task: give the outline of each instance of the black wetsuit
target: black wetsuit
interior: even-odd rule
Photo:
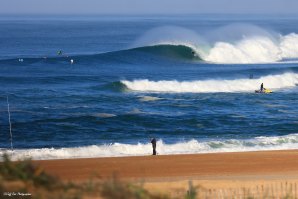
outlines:
[[[151,141],[153,150],[153,154],[151,155],[156,155],[156,140],[154,137]]]
[[[263,89],[263,82],[261,85],[260,91],[263,91],[264,87]]]

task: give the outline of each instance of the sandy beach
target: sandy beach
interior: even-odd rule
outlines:
[[[262,186],[275,184],[280,182],[295,183],[298,179],[298,150],[286,150],[284,151],[270,151],[248,152],[226,153],[199,154],[189,155],[167,155],[149,156],[127,157],[94,158],[78,159],[52,160],[44,160],[34,161],[34,163],[44,168],[46,172],[57,176],[63,180],[81,182],[91,179],[103,179],[110,178],[114,175],[121,179],[128,180],[137,183],[144,183],[145,187],[151,190],[186,190],[190,179],[195,186],[202,186],[208,189],[229,188],[254,186],[261,183]]]
[[[197,154],[185,155],[168,155],[148,156],[126,157],[92,158],[55,160],[40,160],[34,162],[42,167],[48,172],[61,178],[61,179],[78,181],[85,180],[95,175],[103,178],[107,178],[111,177],[115,174],[120,178],[132,180],[139,180],[158,181],[166,179],[172,180],[175,179],[206,179],[239,177],[262,176],[279,176],[279,175],[292,177],[298,174],[298,150],[286,150],[284,151],[268,151],[250,152],[228,153]]]

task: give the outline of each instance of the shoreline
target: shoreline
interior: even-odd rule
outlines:
[[[151,143],[148,152],[149,150],[149,152],[145,154],[139,154],[133,155],[129,154],[123,155],[105,156],[107,155],[101,156],[75,156],[59,157],[55,157],[41,158],[41,154],[36,158],[34,158],[34,155],[28,155],[32,153],[28,152],[23,154],[23,156],[19,155],[20,156],[14,156],[14,154],[20,152],[18,151],[31,150],[33,149],[22,149],[16,148],[12,150],[10,149],[4,148],[0,148],[0,156],[3,156],[5,154],[9,155],[12,161],[17,161],[22,160],[29,159],[33,161],[46,161],[67,160],[74,160],[95,159],[101,159],[118,158],[147,157],[152,156],[152,150]],[[156,157],[157,156],[183,156],[192,155],[223,154],[244,153],[249,153],[268,152],[272,152],[293,151],[298,151],[298,148],[290,148],[288,149],[266,149],[254,150],[232,151],[213,151],[194,153],[162,153],[164,154],[157,153]],[[63,149],[68,149],[66,148],[35,148],[32,150],[37,150],[52,149],[56,150]],[[47,152],[46,156],[47,156],[52,152]],[[1,164],[1,159],[0,162]]]

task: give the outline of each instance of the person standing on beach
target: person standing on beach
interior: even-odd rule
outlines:
[[[151,140],[153,150],[153,154],[151,155],[156,155],[156,140],[157,139],[153,138]]]

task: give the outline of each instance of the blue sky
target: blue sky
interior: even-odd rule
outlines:
[[[199,13],[240,13],[263,14],[261,13],[270,14],[298,14],[298,0],[1,0],[0,14],[21,14],[25,13],[32,14],[155,14],[153,13],[162,14],[171,14],[182,13],[180,14],[190,13],[194,14]]]

